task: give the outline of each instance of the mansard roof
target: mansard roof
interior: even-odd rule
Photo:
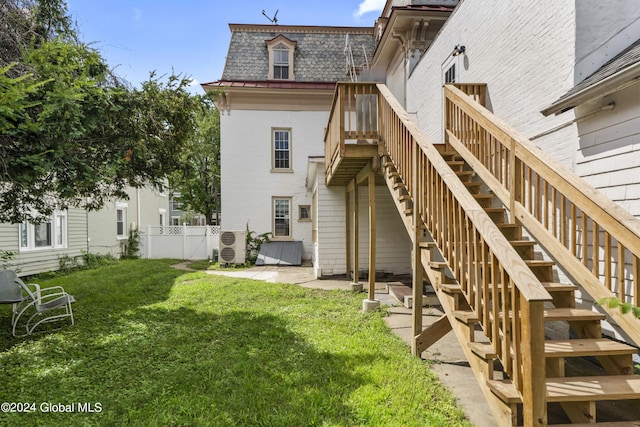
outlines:
[[[221,81],[267,81],[269,73],[269,55],[266,42],[281,36],[295,43],[294,62],[295,82],[332,82],[348,80],[345,53],[346,40],[351,46],[355,65],[359,66],[366,63],[365,52],[369,61],[375,49],[375,40],[372,27],[340,27],[230,24],[232,34],[225,66]]]

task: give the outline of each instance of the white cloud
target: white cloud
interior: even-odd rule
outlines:
[[[362,0],[357,11],[353,15],[358,18],[362,16],[367,13],[377,11],[382,11],[386,3],[386,0]]]

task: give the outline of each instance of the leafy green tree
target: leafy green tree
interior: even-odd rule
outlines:
[[[0,131],[0,221],[20,222],[25,219],[36,220],[49,216],[53,210],[75,206],[98,210],[110,198],[127,198],[125,187],[149,185],[162,188],[169,174],[177,167],[182,149],[195,132],[196,114],[205,102],[204,98],[190,95],[188,79],[173,75],[162,81],[154,74],[139,88],[134,88],[113,74],[99,52],[78,40],[63,0],[1,0],[0,5],[0,53]]]
[[[185,209],[202,213],[206,218],[207,224],[210,224],[215,213],[220,211],[220,115],[211,102],[207,102],[196,118],[197,125],[195,133],[185,145],[181,154],[180,167],[170,177],[170,185],[172,190],[180,193],[180,199]]]

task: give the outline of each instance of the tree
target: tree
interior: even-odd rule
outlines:
[[[172,190],[180,193],[180,200],[185,208],[205,215],[207,224],[210,224],[214,214],[218,212],[220,208],[220,113],[209,101],[198,114],[196,120],[197,125],[195,133],[185,146],[181,155],[180,167],[170,177],[170,185]]]
[[[149,185],[162,188],[168,176],[177,166],[182,148],[194,135],[196,114],[205,102],[204,98],[191,95],[188,90],[189,79],[173,75],[162,81],[153,73],[140,89],[134,88],[111,72],[99,52],[79,41],[67,14],[64,0],[0,0],[0,51],[3,55],[0,71],[0,221],[20,222],[26,219],[36,221],[48,217],[54,209],[62,209],[73,206],[99,210],[109,198],[127,198],[125,187]]]

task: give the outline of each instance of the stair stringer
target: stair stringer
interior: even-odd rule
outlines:
[[[499,426],[516,426],[517,411],[505,403],[492,392],[488,385],[488,367],[487,362],[475,356],[468,345],[471,341],[468,326],[458,321],[453,314],[456,309],[454,298],[442,291],[442,271],[431,268],[432,251],[439,251],[439,259],[443,259],[441,249],[436,247],[432,249],[422,248],[420,256],[421,263],[428,280],[432,285],[451,326],[470,366],[476,380]],[[394,188],[394,177],[390,177],[386,170],[382,170],[385,181],[410,238],[413,242],[415,235],[413,231],[413,216],[405,215],[403,203],[397,196],[397,192]],[[414,310],[422,310],[422,306],[418,304],[413,304]]]

